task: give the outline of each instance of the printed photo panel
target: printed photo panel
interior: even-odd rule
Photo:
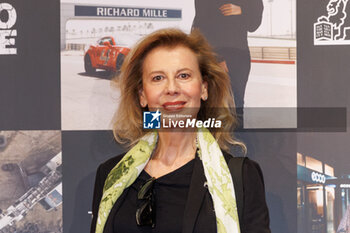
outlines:
[[[0,228],[0,232],[63,232],[62,217],[62,203],[63,199],[62,190],[62,164],[61,131],[0,131]]]

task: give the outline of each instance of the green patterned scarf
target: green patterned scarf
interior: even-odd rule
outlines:
[[[209,191],[213,200],[217,224],[217,233],[240,233],[239,223],[234,188],[232,178],[224,157],[218,144],[210,132],[204,128],[199,128],[197,134],[197,138],[199,150],[199,156],[203,164],[205,175],[207,182]],[[151,132],[142,137],[138,143],[130,150],[126,154],[122,159],[110,172],[105,182],[103,190],[103,195],[100,203],[95,233],[103,233],[104,228],[109,214],[113,206],[124,190],[130,186],[136,179],[146,165],[150,158],[152,153],[156,146],[158,136],[157,132]]]

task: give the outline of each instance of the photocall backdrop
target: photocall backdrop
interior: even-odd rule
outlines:
[[[236,136],[247,144],[248,152],[247,156],[259,162],[264,174],[267,200],[270,212],[272,232],[295,233],[334,233],[341,230],[345,218],[350,215],[347,210],[350,202],[350,161],[348,145],[350,141],[347,124],[349,120],[347,107],[350,103],[349,85],[350,23],[350,2],[343,0],[288,0],[210,1],[201,0],[189,1],[107,1],[101,2],[93,0],[37,0],[23,1],[9,0],[0,2],[0,232],[88,232],[90,227],[93,184],[97,166],[102,162],[126,150],[115,142],[111,130],[111,119],[118,106],[119,91],[110,82],[112,72],[104,70],[88,73],[84,68],[84,56],[90,45],[95,45],[99,39],[108,36],[113,37],[118,46],[130,48],[141,37],[158,29],[168,27],[177,27],[189,33],[193,25],[200,28],[229,66],[230,76],[240,80],[233,87],[240,95],[236,97],[244,107],[244,128],[237,131]],[[219,5],[224,3],[242,4],[242,15],[233,16],[228,20],[220,21]],[[21,208],[29,199],[33,204],[10,216],[14,209]],[[35,193],[43,187],[42,197]]]

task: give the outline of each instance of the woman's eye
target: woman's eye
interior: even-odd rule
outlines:
[[[186,79],[190,77],[190,75],[186,73],[182,73],[178,76],[182,79]]]
[[[164,78],[160,75],[156,75],[158,76],[155,76],[151,79],[154,81],[159,81],[163,79]]]

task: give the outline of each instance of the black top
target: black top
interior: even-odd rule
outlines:
[[[248,50],[247,36],[247,32],[253,32],[260,26],[262,18],[263,8],[263,1],[261,0],[195,0],[196,15],[195,16],[192,27],[195,28],[199,28],[201,32],[213,47],[217,53],[220,53],[220,49],[227,48],[244,49]],[[223,4],[227,4],[231,3],[241,7],[242,13],[241,15],[224,16],[219,9]]]
[[[195,159],[186,203],[184,212],[180,219],[182,222],[182,233],[211,233],[216,232],[216,219],[211,196],[205,184],[206,180],[202,163],[199,159]],[[242,170],[243,184],[243,211],[242,220],[240,223],[242,229],[241,233],[270,233],[269,224],[269,216],[265,198],[265,194],[264,183],[261,170],[257,163],[249,159],[245,159]],[[125,155],[123,154],[110,159],[99,166],[96,176],[92,208],[93,216],[91,227],[91,233],[95,233],[99,205],[102,195],[104,183],[110,171],[120,160]],[[114,217],[123,203],[132,187],[129,187],[123,192],[114,205],[107,220],[103,233],[114,233],[115,218]],[[222,152],[228,164],[232,156],[224,151]],[[135,215],[136,211],[132,210],[133,214],[130,222],[135,222]],[[127,232],[131,232],[129,227]],[[170,221],[168,219],[164,221]]]
[[[135,216],[137,208],[137,194],[141,186],[151,177],[147,172],[143,170],[136,180],[131,186],[124,200],[121,204],[120,207],[114,216],[113,227],[113,233],[159,233],[163,232],[172,233],[181,233],[182,229],[182,219],[184,212],[192,175],[194,164],[194,159],[181,167],[155,180],[153,188],[155,195],[156,225],[154,229],[150,226],[137,226]]]

